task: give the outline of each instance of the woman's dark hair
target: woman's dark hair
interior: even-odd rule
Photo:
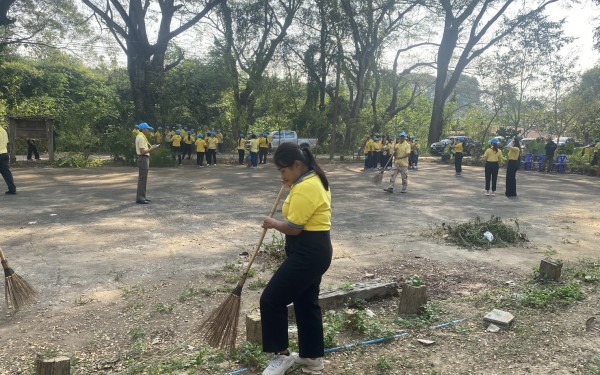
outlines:
[[[516,147],[521,148],[520,143],[518,139],[514,139],[513,142],[512,147]]]
[[[492,143],[492,147],[495,153],[496,152],[498,151],[498,143]]]
[[[314,171],[321,181],[326,191],[329,190],[329,184],[326,175],[317,163],[313,155],[308,148],[301,148],[296,144],[287,142],[279,145],[277,148],[273,158],[275,165],[280,168],[284,168],[292,166],[296,160],[298,160],[307,166],[309,171]]]

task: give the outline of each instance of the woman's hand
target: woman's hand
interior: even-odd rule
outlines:
[[[270,217],[266,217],[263,222],[262,227],[262,228],[266,229],[270,229],[275,228],[277,223],[279,221]]]

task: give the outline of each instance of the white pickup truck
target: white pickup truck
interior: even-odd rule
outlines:
[[[272,149],[276,149],[279,145],[281,143],[289,142],[297,144],[302,147],[312,148],[318,144],[318,139],[314,138],[298,138],[297,132],[290,130],[283,130],[279,131],[274,131],[269,134],[272,136]]]

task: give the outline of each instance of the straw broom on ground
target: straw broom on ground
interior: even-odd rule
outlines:
[[[8,308],[12,308],[16,311],[29,304],[34,303],[37,299],[37,293],[26,280],[25,280],[17,274],[10,268],[1,248],[0,249],[0,259],[5,275],[5,297]]]
[[[378,185],[379,185],[382,183],[383,177],[384,172],[393,158],[391,157],[390,157],[387,162],[384,168],[374,176],[373,176],[372,180],[373,184]]]
[[[218,347],[231,353],[235,347],[240,310],[241,294],[242,290],[252,264],[256,257],[264,239],[267,229],[263,229],[261,238],[256,248],[249,261],[249,262],[236,287],[220,306],[214,310],[208,318],[202,323],[198,329],[208,344],[214,347]],[[273,217],[285,189],[285,185],[282,185],[273,207],[269,216]]]

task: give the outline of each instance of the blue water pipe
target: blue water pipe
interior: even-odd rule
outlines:
[[[398,334],[391,336],[375,339],[365,341],[332,348],[325,349],[324,353],[331,353],[356,347],[381,343],[397,339],[403,337],[410,335],[408,332],[403,332]],[[463,318],[444,323],[431,327],[433,329],[437,329],[446,327],[458,324],[466,320]],[[250,368],[243,368],[224,374],[227,375],[231,375],[240,374],[246,372],[250,370]]]

